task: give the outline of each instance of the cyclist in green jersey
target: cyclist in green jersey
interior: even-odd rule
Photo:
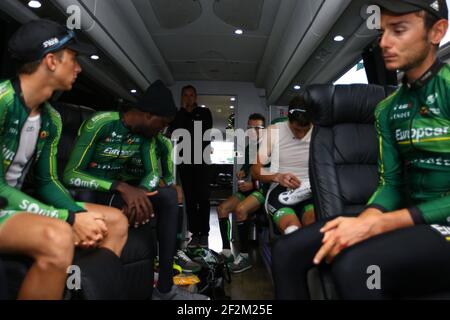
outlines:
[[[436,60],[439,46],[448,29],[448,8],[445,0],[379,0],[375,1],[381,8],[381,29],[380,45],[387,69],[404,71],[403,84],[395,93],[380,103],[375,112],[379,151],[379,186],[363,212],[356,218],[338,218],[331,221],[318,223],[277,242],[273,248],[273,267],[277,297],[281,299],[305,299],[309,296],[305,279],[307,270],[324,260],[332,264],[332,271],[339,295],[345,299],[383,299],[401,297],[409,297],[448,290],[450,286],[450,236],[449,220],[450,214],[450,101],[449,97],[450,81],[450,67]],[[379,279],[378,285],[371,281],[371,274]]]
[[[21,65],[16,80],[0,82],[0,141],[1,145],[0,160],[0,196],[6,199],[7,203],[0,211],[0,252],[5,253],[22,254],[32,257],[35,261],[28,273],[19,292],[19,299],[61,299],[63,294],[67,268],[72,261],[74,246],[85,248],[100,247],[114,252],[118,260],[127,237],[127,223],[118,210],[91,204],[77,204],[58,180],[56,172],[56,150],[61,132],[61,118],[47,101],[55,91],[69,91],[82,69],[77,61],[77,54],[90,53],[90,46],[78,42],[74,33],[52,21],[44,20],[35,20],[21,27],[10,40],[9,49],[12,55]],[[37,191],[32,197],[21,190],[25,177],[33,180]]]
[[[96,114],[81,126],[78,137],[64,172],[64,181],[67,186],[93,190],[96,201],[102,203],[108,203],[121,210],[128,219],[131,226],[137,228],[148,223],[153,216],[157,215],[157,233],[159,244],[159,277],[158,284],[154,291],[154,298],[166,300],[193,299],[206,299],[201,295],[191,294],[174,286],[172,269],[176,247],[176,241],[178,221],[178,208],[177,193],[174,184],[171,141],[160,133],[174,118],[177,111],[171,91],[159,80],[152,84],[137,104],[122,112],[104,112]],[[158,165],[159,157],[162,161],[163,180],[166,187],[160,188],[160,171]]]
[[[248,219],[249,214],[254,213],[264,205],[265,199],[263,191],[256,187],[257,183],[251,179],[251,168],[252,164],[256,163],[256,155],[257,149],[253,150],[254,154],[254,158],[252,163],[250,151],[251,143],[255,145],[260,141],[260,133],[265,127],[265,118],[260,114],[251,114],[248,120],[249,144],[245,149],[245,162],[240,170],[237,174],[239,191],[221,203],[217,209],[218,216],[223,248],[221,254],[225,257],[228,262],[237,262],[230,265],[231,272],[238,273],[245,271],[253,267],[249,255],[249,246],[248,242],[250,223]],[[230,238],[230,234],[231,224],[229,218],[230,213],[235,213],[237,223],[237,227],[239,242],[239,252],[235,259],[231,251]]]

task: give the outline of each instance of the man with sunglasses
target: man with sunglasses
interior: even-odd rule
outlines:
[[[252,181],[251,176],[251,166],[255,163],[256,159],[251,159],[251,144],[259,144],[262,130],[265,128],[265,119],[263,115],[259,114],[253,114],[249,117],[248,124],[249,145],[245,149],[245,162],[241,169],[237,174],[239,191],[235,194],[220,204],[217,210],[219,219],[220,231],[222,239],[223,249],[221,253],[230,263],[230,270],[234,273],[241,273],[253,267],[248,253],[248,245],[249,225],[248,216],[258,210],[265,202],[264,191],[257,187],[256,181]],[[231,227],[229,217],[231,213],[235,214],[237,221],[237,228],[239,240],[239,251],[235,260],[231,251],[230,240],[230,231]],[[254,158],[257,158],[255,153]]]
[[[266,210],[282,233],[287,234],[294,232],[303,225],[310,224],[314,213],[311,193],[309,189],[309,177],[308,173],[309,155],[309,148],[312,129],[312,111],[305,103],[303,96],[298,96],[291,101],[289,108],[289,120],[270,126],[263,136],[258,153],[258,163],[251,168],[254,179],[271,185],[266,197]],[[262,166],[271,162],[269,171]]]
[[[0,83],[0,141],[2,150],[0,154],[0,196],[6,200],[0,211],[0,252],[11,254],[22,254],[32,257],[34,261],[23,283],[18,297],[22,299],[61,299],[63,294],[67,268],[72,262],[74,247],[87,248],[101,248],[100,254],[107,254],[118,260],[127,239],[127,221],[117,209],[85,203],[76,203],[58,179],[56,171],[56,154],[62,127],[61,117],[48,101],[55,91],[70,91],[81,69],[77,59],[77,54],[90,54],[96,51],[91,46],[79,42],[72,31],[52,21],[46,20],[35,20],[24,25],[14,34],[9,43],[9,50],[13,57],[19,64],[18,77]],[[26,181],[30,181],[36,191],[31,195],[25,193],[22,189]]]

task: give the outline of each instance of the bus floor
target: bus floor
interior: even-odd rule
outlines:
[[[262,258],[260,247],[257,243],[251,242],[250,250],[250,254],[253,264],[253,268],[242,273],[238,274],[232,274],[232,280],[230,284],[226,283],[225,286],[226,294],[231,297],[232,300],[271,300],[274,298],[272,281]],[[222,252],[222,244],[219,225],[216,208],[211,208],[209,244],[209,248],[217,252]]]

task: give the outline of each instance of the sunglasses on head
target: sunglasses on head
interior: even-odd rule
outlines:
[[[294,113],[306,113],[307,111],[303,109],[297,109],[299,108],[295,109],[289,110],[289,112],[292,116]]]
[[[255,129],[263,129],[266,127],[262,126],[248,126],[247,128],[248,130]]]

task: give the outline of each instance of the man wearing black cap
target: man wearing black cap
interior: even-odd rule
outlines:
[[[332,265],[333,274],[340,296],[345,299],[383,299],[399,297],[412,297],[429,293],[447,292],[450,287],[450,230],[448,226],[450,219],[450,67],[437,59],[438,48],[448,29],[448,7],[444,0],[381,0],[374,2],[381,7],[381,20],[382,32],[380,43],[387,69],[404,71],[403,84],[395,93],[380,103],[375,112],[379,149],[379,185],[364,211],[356,218],[339,218],[326,223],[319,223],[308,229],[301,230],[275,244],[273,250],[273,267],[277,297],[283,299],[305,299],[309,296],[305,279],[307,270],[325,260]]]
[[[74,33],[52,21],[44,20],[36,20],[22,26],[13,36],[9,43],[9,50],[20,65],[17,79],[0,83],[0,138],[2,151],[0,155],[0,196],[7,200],[0,213],[0,251],[31,256],[35,261],[23,283],[18,298],[31,299],[60,299],[63,293],[67,268],[72,262],[74,245],[83,248],[102,247],[106,255],[112,255],[118,260],[127,237],[127,224],[119,210],[91,204],[77,204],[58,180],[56,172],[56,149],[60,138],[62,122],[59,115],[47,101],[56,90],[69,91],[81,70],[76,58],[77,54],[90,52],[90,46],[78,42]],[[26,177],[34,179],[35,194],[31,196],[21,191]]]
[[[121,112],[104,112],[98,113],[84,123],[80,129],[78,138],[64,173],[65,185],[98,191],[95,196],[96,202],[111,203],[115,208],[120,208],[127,217],[131,226],[136,228],[149,222],[153,215],[157,216],[157,232],[159,244],[159,263],[160,267],[158,285],[154,292],[153,299],[162,300],[206,299],[201,295],[191,294],[173,285],[173,256],[175,252],[178,221],[177,195],[175,188],[167,188],[174,185],[171,141],[164,137],[161,133],[175,117],[176,109],[171,91],[159,80],[152,84],[138,103]],[[158,158],[162,158],[163,182],[168,187],[160,188],[160,174],[158,164]],[[118,196],[111,198],[114,193]]]

